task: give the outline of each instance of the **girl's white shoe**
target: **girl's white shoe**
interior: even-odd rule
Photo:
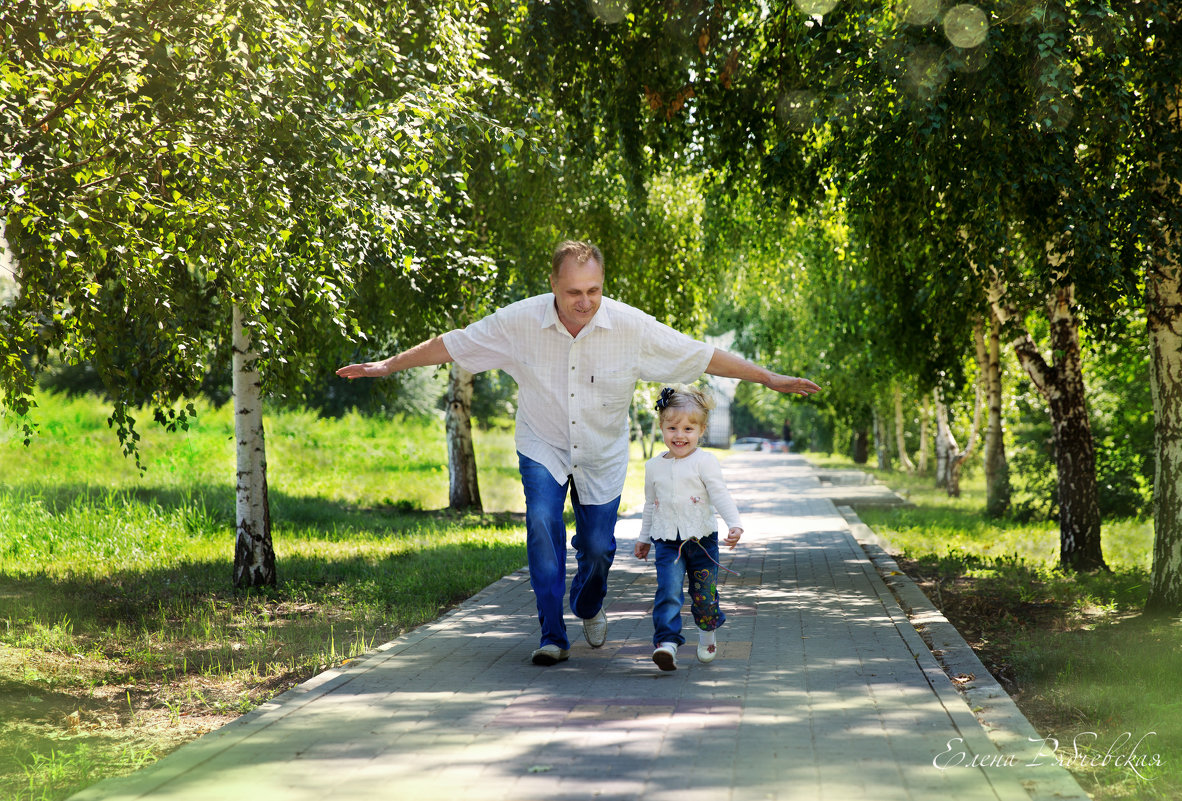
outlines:
[[[652,657],[653,662],[663,671],[673,671],[677,669],[676,653],[678,647],[676,643],[670,642],[662,642],[654,651]]]
[[[699,662],[708,663],[714,660],[717,652],[716,639],[716,635],[714,631],[700,631],[700,639],[697,648],[697,658]]]
[[[714,660],[717,654],[717,646],[715,642],[703,642],[698,643],[697,650],[697,658],[699,662],[708,663]]]

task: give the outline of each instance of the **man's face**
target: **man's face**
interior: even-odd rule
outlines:
[[[593,258],[580,263],[574,256],[561,263],[557,276],[551,276],[550,281],[552,290],[555,296],[558,315],[565,327],[574,335],[594,317],[601,304],[604,271]]]

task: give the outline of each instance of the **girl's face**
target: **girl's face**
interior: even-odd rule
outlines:
[[[703,426],[700,416],[680,410],[675,410],[664,413],[661,418],[661,429],[664,442],[673,458],[683,458],[691,454],[698,446],[700,438],[703,432]]]

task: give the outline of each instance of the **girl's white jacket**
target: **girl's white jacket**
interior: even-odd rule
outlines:
[[[698,448],[683,459],[672,458],[667,452],[650,458],[645,465],[645,502],[639,542],[647,543],[654,539],[668,540],[687,539],[706,536],[717,530],[715,508],[729,528],[742,527],[738,510],[724,482],[719,461],[713,454]]]

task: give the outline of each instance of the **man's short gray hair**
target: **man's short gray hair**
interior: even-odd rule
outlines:
[[[603,269],[604,261],[602,253],[598,247],[588,242],[573,240],[569,240],[561,243],[556,247],[552,257],[552,267],[551,276],[557,278],[561,265],[569,258],[574,257],[580,265],[592,259]]]

